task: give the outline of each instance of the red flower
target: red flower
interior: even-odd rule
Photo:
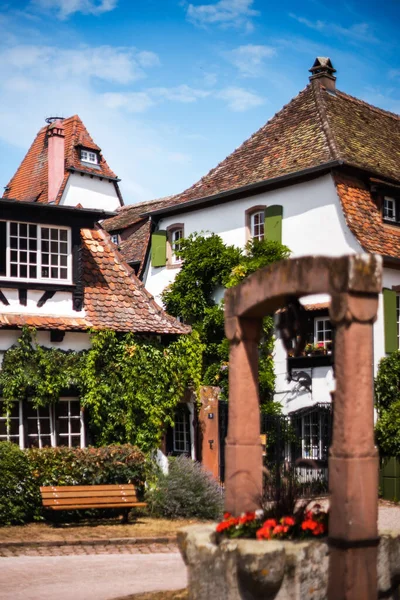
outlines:
[[[281,524],[287,526],[294,526],[295,524],[295,520],[291,517],[283,517],[281,520]]]
[[[282,525],[278,525],[273,529],[272,534],[274,535],[278,535],[284,533],[286,533],[288,529],[289,528]]]
[[[275,519],[269,519],[264,522],[263,527],[268,528],[272,528],[276,527],[277,523]]]
[[[231,513],[227,512],[225,512],[223,516],[224,520],[228,519],[232,516]]]
[[[223,521],[217,525],[216,530],[219,534],[220,533],[232,527],[237,525],[239,523],[239,519],[232,517],[230,517],[230,518],[224,521]]]
[[[271,529],[272,528],[263,526],[263,527],[256,532],[256,536],[258,540],[267,539],[268,541],[271,537]]]
[[[255,512],[248,512],[239,518],[239,524],[245,524],[254,520],[255,520],[256,517]]]
[[[303,522],[301,525],[302,530],[304,531],[309,530],[313,532],[318,526],[319,524],[315,521],[310,518],[306,519],[308,520],[303,521]]]
[[[323,524],[321,523],[317,523],[317,527],[312,532],[314,536],[317,536],[322,534],[325,532],[325,528]]]

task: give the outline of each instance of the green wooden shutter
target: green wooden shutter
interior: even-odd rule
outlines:
[[[153,267],[160,267],[166,265],[166,239],[167,235],[165,230],[156,231],[152,234],[151,245],[151,263]]]
[[[388,353],[398,350],[397,325],[396,295],[396,292],[389,289],[383,289],[384,317],[385,346],[385,352]]]
[[[265,229],[264,236],[266,240],[282,243],[282,225],[283,207],[279,205],[273,205],[266,208],[265,213]]]

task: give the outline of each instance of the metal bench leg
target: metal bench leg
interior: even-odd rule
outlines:
[[[128,524],[129,520],[129,516],[130,508],[125,508],[127,509],[123,509],[123,515],[121,523],[124,524]]]

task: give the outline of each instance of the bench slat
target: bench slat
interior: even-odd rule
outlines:
[[[139,503],[134,503],[126,505],[117,504],[113,503],[100,505],[92,505],[88,506],[76,505],[69,505],[68,507],[62,506],[47,506],[46,508],[50,510],[80,510],[92,508],[97,508],[101,509],[106,508],[127,508],[146,507],[148,503],[138,502]]]
[[[41,486],[40,489],[41,492],[46,492],[61,491],[65,492],[86,491],[99,491],[122,490],[135,490],[135,486],[132,484],[112,484],[108,485],[106,484],[104,485],[98,485],[76,486]]]
[[[123,497],[136,498],[136,491],[132,490],[118,490],[96,491],[86,491],[64,492],[59,490],[56,492],[42,492],[42,499],[61,498],[83,498],[87,497],[94,498],[108,496],[119,498]]]
[[[65,498],[43,499],[43,506],[57,505],[62,506],[66,506],[74,504],[83,506],[93,504],[97,504],[99,505],[107,503],[118,503],[121,505],[128,503],[132,504],[136,502],[136,498],[126,498],[120,497],[120,498],[105,496],[99,498],[71,498],[63,499]]]

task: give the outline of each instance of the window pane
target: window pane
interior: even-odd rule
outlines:
[[[71,433],[76,434],[80,434],[81,426],[80,421],[81,420],[77,418],[73,419],[75,418],[71,419]]]
[[[51,437],[49,436],[41,436],[41,442],[43,448],[45,446],[50,447],[51,445]]]
[[[28,224],[24,224],[20,223],[19,226],[19,236],[22,237],[27,237],[28,230],[27,225]]]
[[[53,228],[51,230],[51,240],[58,240],[58,230]]]
[[[2,417],[0,417],[0,436],[7,436],[6,420]]]
[[[60,434],[68,434],[69,429],[68,424],[68,419],[66,418],[61,418],[59,421],[59,430]]]
[[[67,239],[67,231],[65,230],[60,230],[60,240],[63,241],[67,241],[68,237]]]
[[[70,404],[70,412],[71,416],[80,416],[80,402],[78,401],[71,401]]]
[[[10,226],[10,234],[13,235],[17,235],[18,233],[18,227],[17,223],[11,223]]]
[[[27,276],[27,266],[25,265],[20,265],[20,277],[26,278]]]
[[[67,401],[60,401],[58,405],[58,412],[59,416],[68,416],[68,408],[69,402]]]
[[[36,279],[37,277],[37,270],[36,266],[30,266],[29,269],[29,277],[33,279]]]
[[[41,228],[41,235],[42,239],[49,239],[49,228]]]
[[[72,436],[71,443],[72,447],[80,447],[80,436]]]

